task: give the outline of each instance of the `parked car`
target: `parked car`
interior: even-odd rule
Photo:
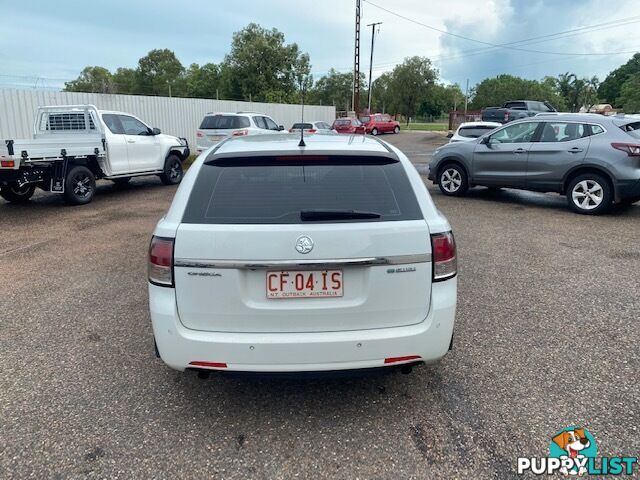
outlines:
[[[438,184],[443,194],[454,196],[464,195],[470,187],[477,185],[497,188],[506,187],[545,192],[555,192],[566,195],[572,210],[584,214],[596,214],[606,212],[613,203],[630,204],[640,200],[640,119],[629,116],[604,116],[593,114],[550,114],[513,122],[473,141],[452,143],[436,149],[429,167],[429,178]]]
[[[334,121],[332,128],[334,130],[338,133],[345,134],[365,134],[365,128],[359,120],[355,118],[343,117],[345,118],[339,118]]]
[[[462,141],[471,141],[493,130],[498,127],[502,126],[502,124],[495,122],[466,122],[460,124],[451,138],[450,143]]]
[[[550,104],[546,102],[523,100],[506,102],[502,107],[489,107],[482,109],[481,114],[482,121],[491,121],[501,123],[506,123],[515,120],[534,116],[539,113],[543,113],[556,112],[556,109]]]
[[[263,114],[252,112],[238,112],[236,113],[209,113],[204,117],[196,134],[196,148],[198,155],[226,138],[231,137],[284,132],[284,127],[278,124],[270,117]]]
[[[328,123],[321,121],[315,121],[311,122],[299,123],[294,123],[289,130],[290,133],[300,133],[301,129],[304,129],[304,132],[312,134],[314,133],[321,134],[333,134],[338,133]]]
[[[76,205],[89,203],[93,199],[96,189],[96,179],[104,178],[119,184],[128,182],[133,176],[158,175],[164,184],[170,185],[180,183],[183,175],[182,163],[190,154],[186,139],[162,134],[158,128],[151,128],[135,116],[125,112],[99,110],[93,105],[40,106],[36,113],[32,138],[6,140],[0,147],[0,196],[10,202],[24,202],[29,200],[37,188],[63,195],[68,203]]]
[[[376,114],[361,116],[360,120],[365,127],[366,133],[371,134],[375,136],[381,133],[400,133],[400,124],[395,120],[386,114],[380,114]]]
[[[456,307],[456,247],[449,223],[434,205],[421,178],[407,157],[395,147],[362,136],[360,142],[343,135],[309,135],[303,148],[294,134],[279,138],[269,137],[235,138],[223,143],[217,150],[201,155],[191,166],[168,211],[155,228],[149,251],[148,280],[150,312],[158,354],[168,366],[178,370],[272,372],[329,371],[363,369],[439,361],[451,347]]]

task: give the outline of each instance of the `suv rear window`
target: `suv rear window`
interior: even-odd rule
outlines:
[[[458,132],[458,135],[469,138],[477,138],[492,130],[493,130],[497,127],[487,126],[472,126],[468,127],[461,127]]]
[[[295,123],[294,125],[293,123],[292,129],[313,129],[313,125],[310,123]]]
[[[193,188],[184,214],[183,223],[198,224],[293,224],[304,223],[301,212],[318,211],[341,212],[363,212],[378,214],[380,218],[355,218],[322,220],[329,223],[414,220],[422,218],[420,209],[403,167],[398,161],[384,157],[329,156],[301,160],[295,157],[249,157],[213,160],[203,165]]]
[[[199,128],[202,129],[234,129],[250,127],[250,123],[248,118],[242,116],[230,115],[212,115],[208,116],[205,116]]]

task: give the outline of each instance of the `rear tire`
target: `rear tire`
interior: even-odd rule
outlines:
[[[464,169],[459,164],[451,163],[443,166],[438,175],[438,184],[441,191],[444,195],[451,196],[463,196],[469,190],[468,177]]]
[[[595,215],[605,213],[611,209],[613,197],[612,189],[606,178],[601,175],[593,173],[586,173],[576,177],[569,183],[566,194],[570,207],[577,213],[588,215]]]
[[[376,136],[378,135],[378,132],[377,128],[373,128],[371,131],[371,135]]]
[[[180,183],[184,175],[183,171],[182,162],[180,158],[176,155],[173,154],[168,156],[165,162],[164,171],[160,176],[162,183],[166,185],[174,185]]]
[[[396,134],[399,134],[400,132],[400,127],[398,126],[396,126],[393,131],[395,135]]]
[[[17,185],[9,185],[0,187],[0,196],[9,202],[14,203],[23,203],[27,202],[31,198],[35,191],[36,186],[27,184],[22,187],[18,187]]]
[[[83,205],[91,202],[95,194],[96,188],[96,183],[94,174],[86,166],[74,166],[68,173],[65,180],[65,186],[64,197],[67,202],[72,205]]]

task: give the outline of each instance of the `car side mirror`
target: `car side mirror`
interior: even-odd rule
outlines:
[[[161,130],[159,128],[155,128],[155,127],[151,130],[151,134],[155,136],[156,135],[157,135],[161,134]]]
[[[283,131],[285,129],[283,125],[279,125],[278,127],[278,131]]]
[[[482,144],[484,144],[488,146],[490,145],[490,136],[486,136],[482,138],[480,142]]]

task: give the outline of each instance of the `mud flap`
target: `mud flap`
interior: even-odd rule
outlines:
[[[64,193],[64,187],[68,164],[68,160],[66,156],[67,155],[63,155],[63,160],[55,162],[52,169],[50,191],[53,193]]]

